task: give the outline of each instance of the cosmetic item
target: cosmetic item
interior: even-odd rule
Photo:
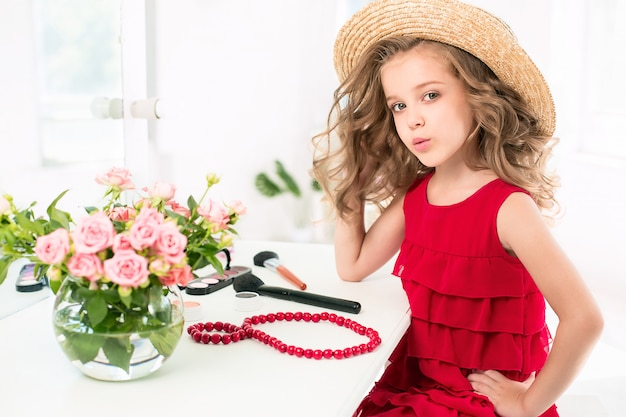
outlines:
[[[264,267],[272,271],[277,273],[295,285],[301,290],[305,290],[307,286],[294,274],[285,267],[280,264],[278,256],[275,252],[269,251],[263,251],[256,254],[253,259],[255,265]]]
[[[16,286],[16,291],[21,292],[33,292],[41,290],[47,285],[47,277],[43,277],[39,280],[35,279],[34,271],[35,263],[28,263],[23,266],[19,271],[15,286]]]
[[[237,292],[249,291],[258,293],[259,295],[291,301],[350,313],[358,314],[362,308],[359,302],[337,298],[279,287],[265,285],[263,281],[251,273],[234,278],[233,288]]]
[[[224,270],[223,274],[216,272],[206,276],[192,280],[186,285],[185,290],[186,293],[192,295],[204,295],[212,293],[233,284],[233,280],[237,277],[244,276],[251,273],[251,269],[249,267],[241,266],[234,266]]]
[[[184,313],[184,322],[195,322],[201,320],[202,316],[202,306],[199,302],[195,301],[183,301]],[[179,305],[179,300],[176,300],[172,303]]]
[[[234,310],[239,311],[245,312],[257,310],[259,309],[261,305],[260,298],[259,294],[255,292],[244,291],[240,292],[235,292]]]

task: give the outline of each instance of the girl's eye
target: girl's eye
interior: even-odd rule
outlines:
[[[433,92],[429,92],[424,95],[424,101],[430,101],[434,100],[439,97],[439,93]]]
[[[405,109],[406,108],[406,104],[402,103],[395,103],[397,104],[393,104],[390,108],[392,111],[393,112],[397,112]]]

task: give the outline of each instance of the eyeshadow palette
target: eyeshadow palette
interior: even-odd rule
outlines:
[[[21,268],[18,275],[15,286],[16,286],[16,291],[21,292],[31,292],[38,291],[44,288],[47,284],[47,279],[45,276],[39,280],[36,279],[34,273],[35,263],[28,263]]]
[[[231,285],[236,277],[252,273],[250,267],[240,266],[232,266],[221,274],[217,272],[211,274],[204,277],[198,278],[189,282],[185,288],[185,293],[192,295],[202,295],[209,294]]]

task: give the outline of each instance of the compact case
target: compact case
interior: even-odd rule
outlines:
[[[41,290],[47,285],[47,277],[45,276],[38,280],[35,278],[34,273],[35,263],[28,263],[23,266],[20,270],[16,282],[16,291],[21,292],[33,292]]]
[[[225,269],[223,274],[216,272],[206,276],[190,281],[185,288],[185,293],[192,295],[202,295],[209,294],[232,284],[235,278],[241,276],[252,273],[250,267],[240,266],[232,266],[227,269]]]

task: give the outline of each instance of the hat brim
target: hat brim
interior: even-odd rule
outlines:
[[[480,8],[454,0],[377,0],[367,5],[353,16],[340,30],[335,42],[334,51],[334,65],[340,81],[344,81],[366,49],[379,40],[394,36],[407,36],[442,42],[462,49],[481,60],[505,83],[517,91],[525,102],[533,108],[538,116],[541,135],[550,136],[554,133],[556,119],[553,99],[545,79],[535,64],[519,44],[513,32],[502,20]]]

